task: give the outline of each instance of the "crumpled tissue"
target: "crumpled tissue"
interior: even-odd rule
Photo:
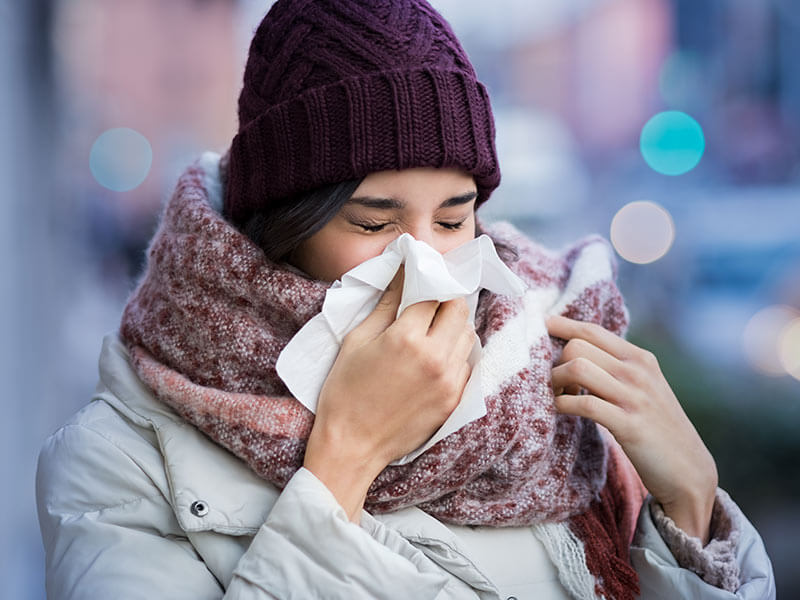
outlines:
[[[465,296],[470,312],[470,321],[474,323],[479,291],[484,288],[502,295],[519,296],[525,292],[525,284],[500,259],[490,238],[482,235],[444,254],[438,252],[429,245],[406,233],[393,240],[381,254],[356,266],[331,285],[325,296],[321,313],[312,318],[288,343],[278,357],[276,368],[278,374],[294,397],[315,414],[321,388],[336,358],[344,337],[370,314],[400,266],[404,264],[404,279],[402,295],[397,316],[413,303],[434,300],[442,302]],[[443,438],[487,413],[481,390],[479,362],[481,355],[481,346],[477,334],[468,361],[473,368],[459,403],[444,423],[422,446],[390,464],[401,465],[411,461]]]

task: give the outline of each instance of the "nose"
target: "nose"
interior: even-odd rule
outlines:
[[[408,228],[406,232],[413,236],[416,240],[424,242],[436,249],[434,233],[431,227],[422,225],[413,225]]]

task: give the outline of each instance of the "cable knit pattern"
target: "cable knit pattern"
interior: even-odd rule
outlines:
[[[447,21],[423,0],[278,0],[262,21],[251,43],[239,103],[239,130],[231,145],[229,178],[226,193],[226,215],[236,224],[242,224],[255,210],[327,184],[363,177],[371,172],[416,167],[456,167],[474,175],[478,192],[477,204],[484,202],[501,181],[495,146],[495,131],[489,97]]]
[[[509,265],[530,288],[522,298],[508,298],[481,291],[476,317],[476,329],[484,349],[480,367],[487,415],[458,430],[406,465],[387,467],[370,486],[364,507],[371,512],[387,512],[414,505],[444,521],[460,524],[507,526],[575,519],[577,533],[589,546],[587,568],[594,574],[598,591],[619,599],[634,597],[636,575],[627,562],[630,514],[617,520],[605,518],[607,500],[626,507],[624,484],[607,460],[607,445],[594,422],[555,412],[550,381],[551,367],[562,347],[549,338],[543,322],[548,310],[597,323],[622,334],[628,316],[614,282],[609,249],[599,238],[587,238],[562,254],[543,250],[507,224],[488,229],[488,235],[514,249],[519,257]],[[260,249],[211,208],[206,188],[208,163],[191,166],[180,179],[149,248],[147,268],[124,310],[120,331],[140,379],[162,400],[210,437],[246,462],[259,475],[281,488],[301,465],[314,416],[288,393],[275,371],[275,360],[286,343],[320,308],[329,284],[309,279],[292,269],[270,262]],[[593,560],[610,555],[620,560]],[[638,509],[632,505],[618,513]]]
[[[656,528],[680,566],[692,571],[710,584],[733,593],[740,587],[739,570],[736,555],[740,526],[736,519],[737,511],[734,503],[725,491],[718,487],[710,525],[711,540],[705,547],[699,538],[689,536],[675,524],[671,518],[666,515],[658,502],[652,502],[650,510]]]

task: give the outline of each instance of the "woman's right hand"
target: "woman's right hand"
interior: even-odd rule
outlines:
[[[357,519],[369,486],[386,465],[423,444],[444,422],[458,404],[471,371],[467,360],[474,342],[474,329],[468,321],[469,311],[465,300],[461,298],[441,303],[432,301],[410,305],[395,321],[395,316],[402,297],[402,266],[371,314],[345,337],[336,360],[321,390],[314,424],[307,444],[304,465],[329,488],[353,521]]]

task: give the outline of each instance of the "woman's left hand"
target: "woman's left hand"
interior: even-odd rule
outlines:
[[[556,394],[555,405],[559,412],[590,418],[608,429],[620,444],[636,469],[645,486],[676,524],[688,534],[700,538],[704,545],[709,540],[709,526],[718,480],[715,462],[665,379],[653,354],[636,346],[596,324],[579,321],[560,316],[550,316],[546,322],[549,334],[567,341],[560,360],[552,372],[552,384]],[[589,394],[579,394],[580,387],[588,390]]]

